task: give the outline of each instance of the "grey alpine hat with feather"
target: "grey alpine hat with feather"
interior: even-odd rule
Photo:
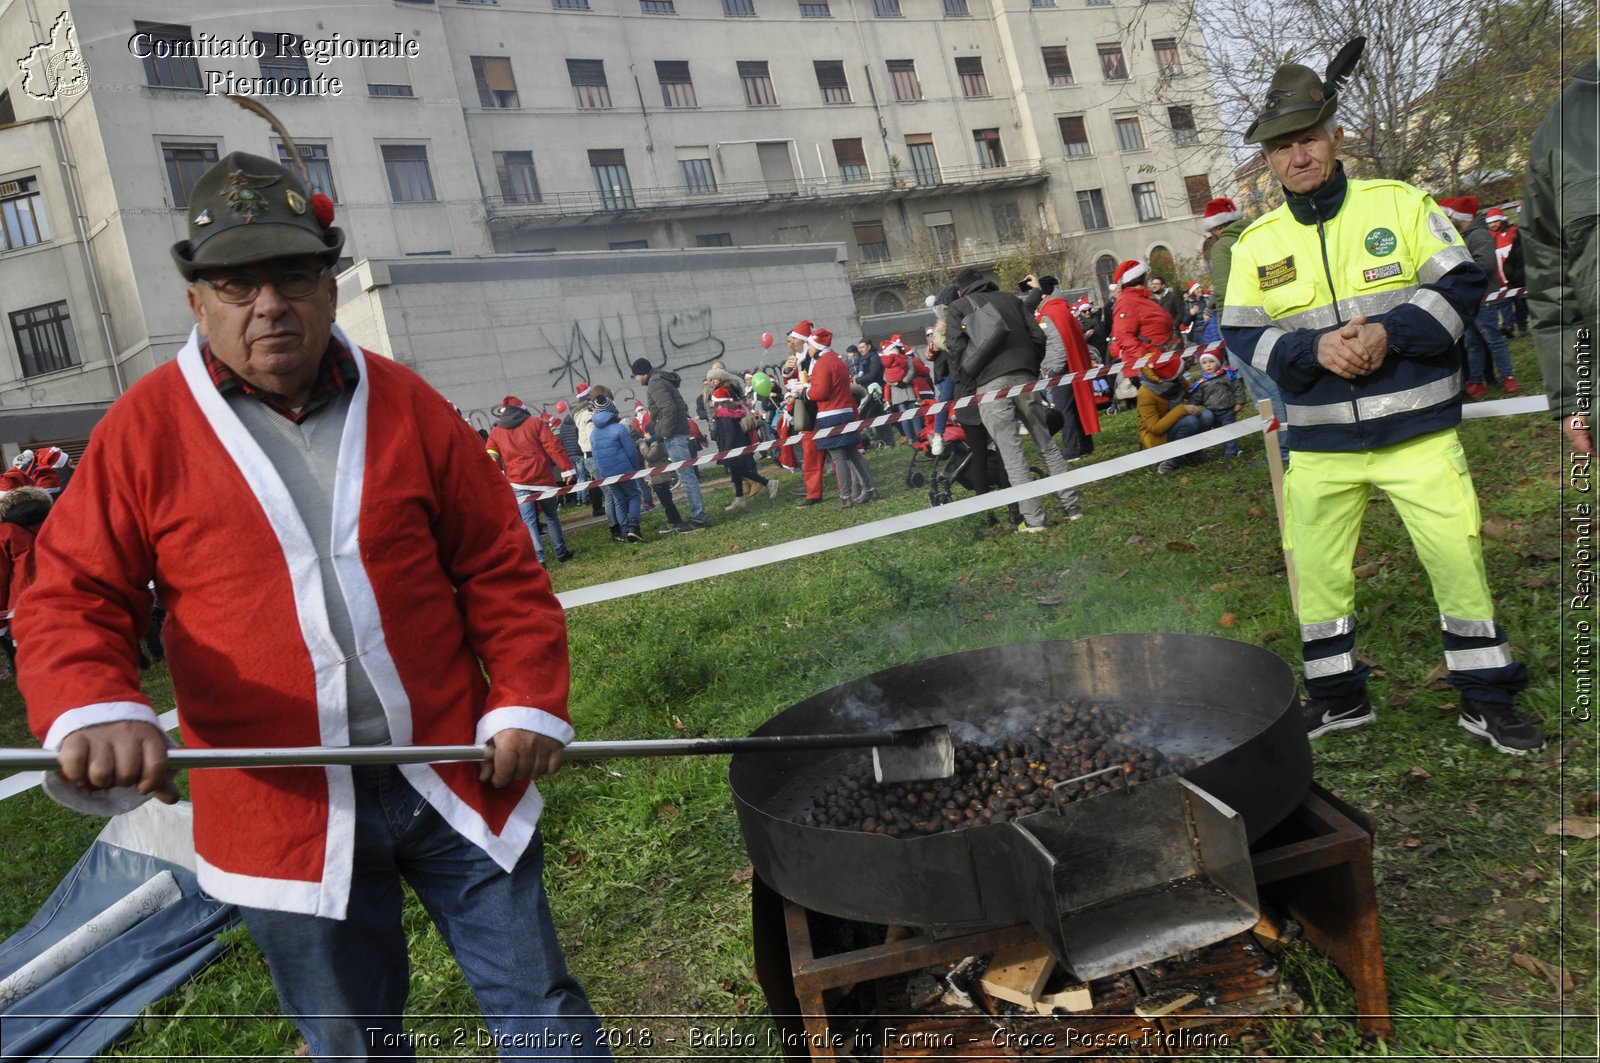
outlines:
[[[1319,76],[1311,68],[1295,63],[1284,64],[1278,67],[1269,86],[1263,109],[1243,136],[1246,143],[1262,143],[1325,123],[1336,110],[1340,90],[1353,71],[1361,56],[1366,42],[1365,37],[1357,37],[1345,45],[1328,65],[1325,75]]]

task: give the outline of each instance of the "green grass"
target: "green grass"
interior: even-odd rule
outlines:
[[[1358,562],[1378,565],[1358,586],[1359,649],[1382,668],[1372,684],[1378,724],[1316,743],[1316,777],[1378,821],[1376,874],[1396,1035],[1388,1045],[1364,1043],[1354,1029],[1352,993],[1329,963],[1304,944],[1292,946],[1283,960],[1308,1014],[1271,1025],[1269,1051],[1277,1058],[1396,1055],[1500,1059],[1592,1056],[1596,997],[1596,842],[1546,835],[1543,829],[1596,795],[1595,727],[1564,716],[1559,443],[1545,416],[1467,422],[1462,428],[1486,521],[1485,554],[1499,613],[1533,679],[1521,705],[1545,721],[1552,748],[1520,760],[1497,754],[1455,727],[1453,692],[1425,684],[1440,658],[1437,611],[1399,520],[1381,499],[1369,511]],[[584,739],[744,733],[802,697],[854,677],[930,655],[1015,641],[1140,630],[1216,634],[1267,647],[1298,668],[1299,649],[1260,442],[1246,440],[1247,458],[1160,477],[1148,470],[1085,488],[1086,520],[1028,538],[971,519],[572,612],[573,716]],[[547,884],[568,956],[603,1016],[620,1024],[635,1016],[703,1016],[699,1026],[765,1034],[764,1001],[752,973],[747,860],[726,786],[726,759],[716,756],[571,765],[546,784]],[[741,513],[725,516],[726,490],[708,492],[712,529],[699,535],[655,537],[659,513],[645,516],[645,546],[613,545],[602,526],[573,532],[578,559],[553,571],[558,591],[783,542],[884,514],[926,507],[925,491],[904,486],[906,449],[871,455],[884,503],[860,512],[755,500]],[[227,956],[157,1008],[116,1051],[130,1056],[285,1055],[297,1040],[277,1012],[260,957],[242,934]],[[0,804],[0,826],[8,840],[0,930],[21,925],[100,826],[32,795]],[[413,1031],[451,1037],[474,1004],[443,943],[414,906]],[[1565,998],[1511,960],[1515,950],[1567,968],[1576,984]],[[1132,414],[1106,419],[1095,461],[1137,449]],[[15,691],[0,692],[0,721],[13,745],[23,740]],[[648,1020],[660,1045],[698,1020],[666,1017]],[[1520,381],[1539,380],[1526,340],[1513,345]],[[255,1022],[202,1016],[262,1013]]]

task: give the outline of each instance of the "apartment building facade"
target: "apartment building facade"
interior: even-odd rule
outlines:
[[[1215,119],[1205,72],[1183,66],[1198,50],[1163,0],[353,0],[311,8],[227,7],[197,0],[8,0],[0,11],[0,315],[0,410],[100,405],[175,352],[191,327],[166,250],[186,233],[186,198],[205,166],[236,149],[287,160],[287,149],[264,123],[219,95],[232,88],[261,96],[290,130],[313,184],[336,201],[349,259],[842,243],[858,314],[920,304],[933,273],[1031,251],[1062,253],[1105,277],[1117,259],[1199,247],[1199,207],[1228,174],[1228,159],[1201,146],[1194,130]]]

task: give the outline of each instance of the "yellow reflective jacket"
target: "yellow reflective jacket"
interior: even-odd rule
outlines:
[[[1235,245],[1220,329],[1230,351],[1273,378],[1283,391],[1292,450],[1357,451],[1388,445],[1460,423],[1464,329],[1479,308],[1488,281],[1466,250],[1452,224],[1427,193],[1396,180],[1346,180],[1340,163],[1333,178],[1310,196],[1295,196],[1248,227]],[[1359,315],[1386,326],[1390,347],[1383,365],[1372,374],[1350,382],[1324,369],[1316,358],[1317,340]]]

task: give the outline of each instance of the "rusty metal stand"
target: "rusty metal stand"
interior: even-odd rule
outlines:
[[[1302,804],[1255,846],[1251,856],[1261,894],[1280,902],[1303,927],[1307,941],[1325,953],[1351,984],[1357,999],[1359,1028],[1369,1036],[1389,1037],[1392,1032],[1372,870],[1372,824],[1369,818],[1314,783]],[[848,1046],[831,1027],[823,993],[1026,942],[1038,936],[1029,925],[1019,925],[936,939],[920,934],[899,941],[819,957],[814,946],[810,911],[780,897],[757,880],[754,907],[757,972],[792,1059],[837,1059]]]

